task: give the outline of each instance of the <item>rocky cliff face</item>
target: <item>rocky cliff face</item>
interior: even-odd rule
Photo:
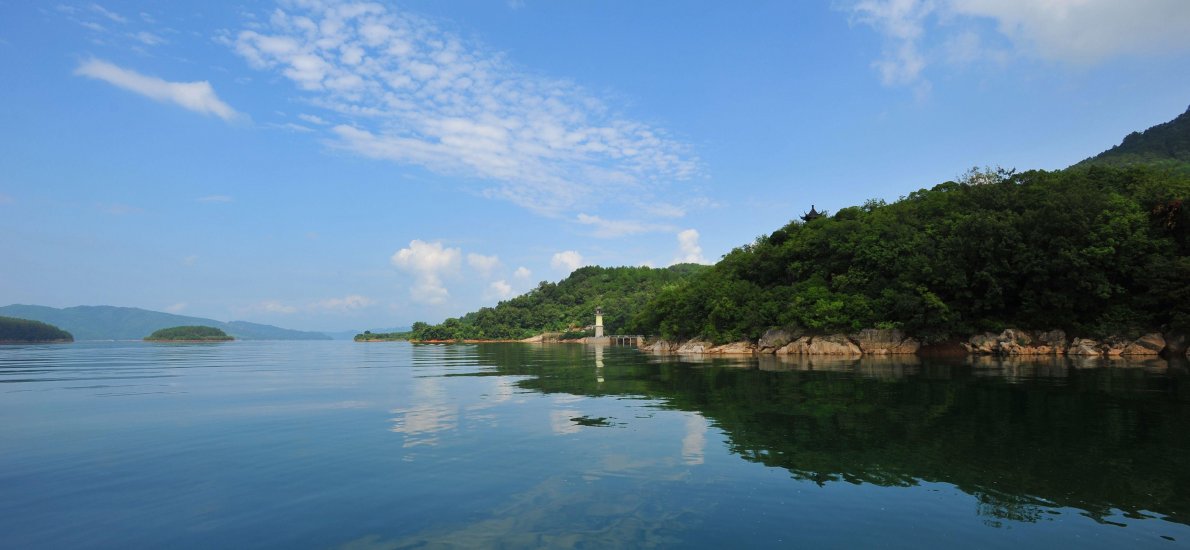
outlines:
[[[895,355],[916,354],[920,347],[920,342],[913,338],[905,336],[899,329],[865,329],[850,336],[851,340],[855,342],[865,355]]]
[[[1029,356],[1046,355],[1061,355],[1066,353],[1069,347],[1066,335],[1062,330],[1056,330],[1037,333],[1010,328],[997,335],[992,333],[988,333],[972,336],[964,345],[968,352],[974,354],[1007,355],[1025,355]]]
[[[867,329],[851,334],[806,335],[784,329],[767,330],[756,342],[736,342],[717,346],[710,342],[699,340],[676,342],[660,340],[642,345],[642,349],[656,353],[732,355],[768,354],[790,356],[826,356],[849,357],[917,354],[923,348],[919,341],[895,329]],[[1089,358],[1102,357],[1151,357],[1161,355],[1190,355],[1185,345],[1186,337],[1182,335],[1151,333],[1134,340],[1114,337],[1099,340],[1077,337],[1070,341],[1063,330],[1029,331],[1009,328],[999,334],[987,333],[975,335],[958,344],[960,350],[975,356],[1073,356]]]
[[[1151,333],[1134,340],[1117,337],[1110,337],[1103,340],[1097,340],[1086,338],[1075,338],[1068,343],[1065,333],[1060,330],[1035,333],[1016,329],[1007,329],[1000,334],[986,333],[973,336],[963,343],[963,347],[971,354],[1010,356],[1064,355],[1088,357],[1143,356],[1158,356],[1166,347],[1166,341],[1162,333]]]

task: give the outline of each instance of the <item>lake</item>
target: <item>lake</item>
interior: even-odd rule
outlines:
[[[1122,368],[1096,362],[892,359],[783,361],[771,357],[733,360],[650,356],[629,348],[523,344],[433,345],[390,343],[246,341],[219,344],[77,343],[69,345],[0,346],[0,548],[348,548],[357,549],[481,547],[979,547],[1185,548],[1190,541],[1190,377],[1184,364],[1155,360]]]

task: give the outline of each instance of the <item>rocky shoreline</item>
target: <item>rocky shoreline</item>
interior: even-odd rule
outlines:
[[[1097,357],[1173,357],[1190,356],[1186,334],[1152,332],[1135,339],[1113,337],[1094,339],[1078,337],[1068,338],[1063,330],[1029,331],[1009,328],[998,334],[988,332],[971,336],[967,339],[926,345],[897,329],[867,329],[851,334],[838,333],[819,335],[799,334],[781,329],[770,329],[755,342],[745,341],[717,345],[703,340],[674,341],[660,340],[645,341],[640,347],[647,351],[666,354],[743,355],[793,355],[846,357],[904,355],[1048,356]]]

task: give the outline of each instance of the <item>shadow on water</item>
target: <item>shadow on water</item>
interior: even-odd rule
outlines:
[[[488,369],[455,376],[523,376],[515,385],[529,391],[658,400],[662,407],[700,413],[725,433],[731,451],[744,459],[787,470],[795,478],[821,484],[836,482],[906,487],[928,482],[950,483],[979,500],[979,511],[991,526],[1003,520],[1035,523],[1053,508],[1072,507],[1103,523],[1120,512],[1130,518],[1157,517],[1183,524],[1190,524],[1190,375],[1185,362],[969,358],[951,360],[899,357],[849,359],[764,357],[732,359],[691,356],[644,356],[629,348],[500,344],[475,346],[479,362]]]

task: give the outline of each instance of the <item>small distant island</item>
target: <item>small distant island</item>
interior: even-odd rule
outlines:
[[[374,333],[369,330],[354,336],[354,341],[359,342],[401,341],[410,340],[412,336],[412,331],[395,332],[385,333]]]
[[[217,328],[205,326],[177,326],[158,330],[143,339],[147,341],[156,342],[218,342],[235,340],[232,336]]]
[[[72,334],[52,325],[38,321],[9,317],[0,316],[0,344],[56,343],[67,343],[75,341]]]

